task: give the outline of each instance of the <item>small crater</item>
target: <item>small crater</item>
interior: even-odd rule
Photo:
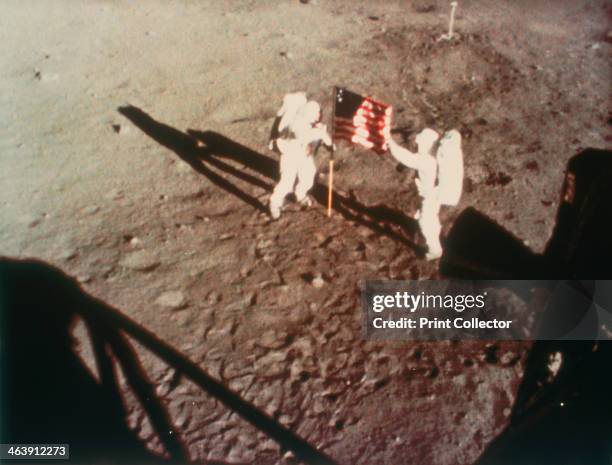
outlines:
[[[512,181],[512,177],[505,173],[500,171],[496,173],[491,173],[485,182],[486,185],[491,186],[505,186]]]

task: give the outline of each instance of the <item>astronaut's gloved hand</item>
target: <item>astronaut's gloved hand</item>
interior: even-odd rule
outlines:
[[[399,144],[390,136],[390,132],[389,134],[389,137],[385,137],[385,142],[388,150],[391,151],[398,148]]]
[[[383,132],[383,137],[384,135],[385,139],[391,139],[391,128],[389,124],[389,126],[385,125],[385,126],[382,132]]]

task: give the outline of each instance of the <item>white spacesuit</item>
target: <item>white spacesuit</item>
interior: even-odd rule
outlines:
[[[441,229],[439,218],[439,212],[441,205],[455,206],[461,197],[463,181],[463,156],[461,148],[461,135],[457,130],[447,131],[440,140],[438,133],[432,129],[426,128],[416,136],[417,154],[402,147],[389,137],[388,142],[390,153],[402,164],[418,171],[417,187],[422,200],[420,209],[415,215],[428,248],[426,257],[429,261],[438,258],[442,255],[442,249],[439,238]]]
[[[270,198],[270,213],[273,219],[279,218],[286,195],[293,192],[299,202],[310,203],[310,199],[306,196],[313,185],[316,173],[316,167],[313,154],[313,145],[321,141],[326,145],[331,146],[332,142],[325,125],[320,123],[320,107],[318,103],[313,101],[307,101],[305,93],[287,94],[284,98],[283,105],[277,114],[278,127],[273,130],[274,135],[270,143],[270,148],[276,147],[280,153],[280,179]]]

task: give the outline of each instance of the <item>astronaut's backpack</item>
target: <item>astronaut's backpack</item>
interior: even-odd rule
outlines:
[[[278,125],[278,132],[281,137],[285,137],[297,115],[300,108],[304,106],[307,102],[306,94],[303,92],[297,92],[284,95],[283,104],[281,108],[277,113],[277,117],[280,118]]]
[[[456,130],[452,130],[445,133],[439,141],[436,153],[436,157],[438,165],[438,180],[439,198],[441,205],[453,206],[457,205],[462,194],[464,170],[463,161],[463,155],[461,147],[461,134]]]

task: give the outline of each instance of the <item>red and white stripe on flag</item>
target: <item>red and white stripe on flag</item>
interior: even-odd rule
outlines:
[[[387,149],[386,141],[390,134],[392,110],[391,106],[377,101],[368,97],[364,97],[342,88],[335,88],[334,138],[346,140],[352,143],[361,145],[378,153],[384,153]]]

